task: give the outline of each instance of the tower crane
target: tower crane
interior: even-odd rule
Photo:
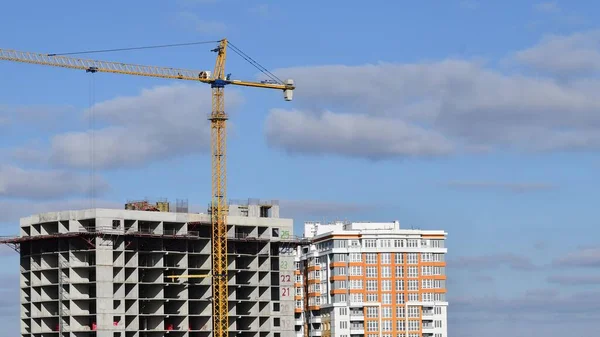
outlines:
[[[228,208],[226,197],[226,123],[228,116],[224,108],[224,86],[231,85],[282,90],[285,101],[291,101],[293,97],[294,84],[293,80],[282,81],[271,75],[272,81],[263,81],[259,82],[235,80],[225,73],[226,54],[229,44],[235,52],[240,53],[239,49],[225,39],[221,39],[212,51],[217,53],[216,61],[213,74],[208,70],[200,71],[164,67],[148,66],[94,60],[73,58],[57,54],[44,54],[4,49],[0,49],[0,60],[84,70],[91,73],[100,72],[202,82],[210,85],[212,89],[212,110],[209,118],[211,130],[212,184],[211,217],[213,250],[212,259],[213,313],[213,337],[228,337],[228,288],[227,265],[227,221]],[[204,274],[196,277],[206,277]],[[252,59],[242,56],[249,61]]]

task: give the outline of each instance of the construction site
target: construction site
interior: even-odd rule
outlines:
[[[22,219],[19,237],[3,242],[19,246],[21,274],[21,323],[23,336],[49,336],[57,332],[64,336],[138,336],[164,336],[168,331],[170,336],[208,336],[212,329],[211,256],[212,252],[211,215],[170,212],[163,202],[141,210],[93,209],[39,214]],[[228,330],[232,335],[249,336],[293,336],[294,297],[289,290],[293,285],[295,247],[303,241],[291,237],[293,220],[279,218],[279,207],[276,201],[263,202],[251,200],[245,203],[231,204],[227,232]],[[125,208],[139,208],[141,203],[127,204]],[[284,320],[288,324],[273,324]]]
[[[211,132],[211,201],[205,212],[191,213],[186,202],[179,201],[173,206],[167,201],[129,201],[120,209],[91,208],[79,210],[61,210],[21,217],[18,235],[0,240],[19,253],[20,266],[20,313],[20,332],[22,337],[310,337],[447,337],[446,263],[445,232],[403,229],[397,221],[386,223],[306,223],[303,236],[295,236],[293,219],[280,218],[279,202],[253,199],[234,201],[227,199],[226,140],[227,114],[224,107],[224,88],[229,85],[280,90],[285,101],[291,101],[295,87],[293,79],[281,80],[224,38],[218,41],[203,41],[194,44],[215,43],[216,63],[213,71],[147,66],[75,58],[59,55],[0,49],[0,60],[79,70],[92,74],[107,73],[199,82],[210,85],[212,92],[212,110],[209,116]],[[233,51],[258,69],[267,79],[258,82],[233,79],[225,71],[227,50]],[[137,48],[174,47],[167,45]]]

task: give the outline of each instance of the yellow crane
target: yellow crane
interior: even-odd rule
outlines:
[[[226,39],[221,39],[212,51],[217,53],[216,61],[213,74],[209,71],[199,71],[174,68],[150,66],[74,58],[56,54],[46,54],[4,49],[0,49],[0,60],[84,70],[93,73],[100,72],[202,82],[211,85],[212,91],[212,111],[209,118],[211,127],[212,189],[211,216],[213,249],[212,260],[213,267],[212,274],[213,298],[213,337],[228,337],[228,288],[227,265],[227,225],[226,220],[228,209],[226,198],[226,122],[228,118],[224,108],[224,86],[232,85],[282,90],[286,101],[292,100],[295,87],[293,80],[281,81],[273,75],[271,81],[252,82],[232,79],[225,72],[226,54],[229,45],[233,50],[252,63],[252,59],[248,57]]]

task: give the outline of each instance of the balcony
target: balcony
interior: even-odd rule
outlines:
[[[364,335],[365,333],[364,326],[362,327],[355,326],[351,326],[350,329],[350,334],[352,335],[356,334],[360,335]]]

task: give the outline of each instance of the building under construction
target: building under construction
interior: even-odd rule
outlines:
[[[183,337],[208,337],[212,334],[211,243],[211,215],[188,213],[186,205],[177,203],[177,211],[170,211],[168,203],[127,203],[125,209],[93,209],[44,213],[20,219],[20,236],[2,242],[14,246],[20,253],[21,336],[42,337],[50,336],[144,337],[164,336]],[[295,248],[301,241],[293,238],[293,220],[279,218],[279,207],[276,201],[263,202],[252,200],[230,203],[228,221],[229,336],[252,337],[295,337],[294,322],[294,271]]]

